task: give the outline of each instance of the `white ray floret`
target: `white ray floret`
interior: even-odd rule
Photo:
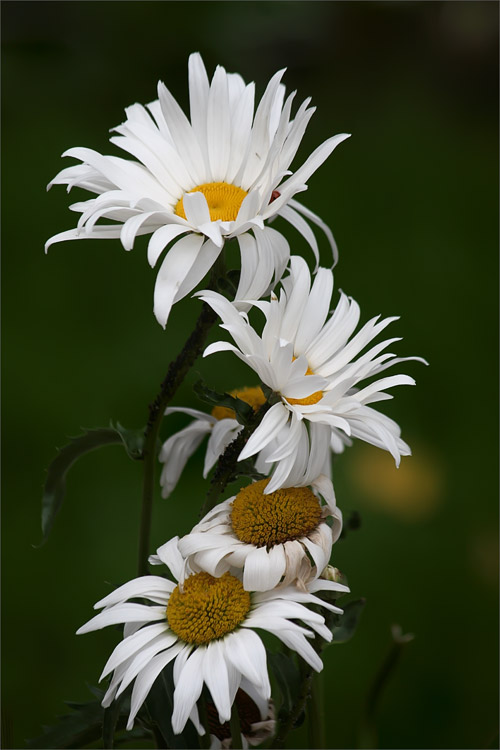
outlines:
[[[342,514],[336,504],[332,481],[325,476],[319,476],[312,486],[328,503],[322,506],[318,497],[307,487],[285,488],[270,494],[263,494],[268,480],[260,480],[241,489],[239,493],[214,507],[179,543],[181,554],[187,559],[190,569],[197,571],[203,570],[217,577],[228,571],[242,569],[244,588],[250,591],[266,591],[281,585],[295,584],[306,590],[307,581],[319,576],[329,562],[333,543],[338,539],[342,529]]]
[[[384,350],[399,338],[387,339],[365,350],[387,325],[398,318],[373,318],[354,335],[360,316],[359,305],[342,292],[334,312],[329,314],[333,285],[333,272],[320,267],[311,286],[311,277],[305,260],[292,255],[289,274],[283,281],[279,297],[272,295],[270,302],[253,302],[264,314],[266,320],[261,336],[251,325],[246,314],[240,312],[223,295],[207,290],[198,294],[222,319],[221,327],[229,332],[235,344],[220,340],[206,348],[204,356],[223,351],[233,352],[259,375],[260,379],[279,396],[279,400],[269,409],[240,454],[240,461],[261,452],[272,444],[275,448],[266,458],[267,463],[274,466],[273,476],[265,492],[272,492],[281,487],[302,484],[295,478],[302,475],[313,459],[319,467],[324,466],[329,444],[338,441],[341,434],[360,439],[389,451],[399,466],[401,455],[410,455],[410,449],[400,436],[400,428],[395,422],[371,407],[371,403],[392,398],[386,390],[398,385],[414,385],[414,379],[403,374],[380,378],[360,387],[361,383],[398,363],[413,359],[426,363],[421,357],[398,357]]]
[[[166,564],[180,585],[159,576],[143,576],[123,585],[99,601],[94,608],[103,610],[78,630],[78,634],[94,631],[112,624],[124,623],[124,640],[113,650],[100,678],[113,674],[102,705],[109,706],[130,684],[134,683],[127,729],[132,729],[135,718],[157,677],[168,664],[172,661],[174,685],[172,724],[174,733],[180,734],[190,718],[201,734],[205,732],[199,723],[197,705],[204,683],[210,692],[222,723],[229,720],[235,695],[243,680],[248,681],[264,701],[271,698],[265,646],[254,628],[265,630],[275,635],[317,671],[322,669],[322,661],[308,640],[316,634],[329,641],[333,638],[321,615],[308,609],[307,604],[319,605],[337,613],[343,610],[315,596],[321,590],[349,591],[345,586],[318,578],[310,581],[303,592],[292,586],[284,586],[275,591],[258,593],[245,591],[239,579],[228,572],[218,579],[206,573],[190,573],[175,537],[158,549],[151,562]],[[137,598],[149,600],[149,604],[138,604],[128,601]]]
[[[81,187],[98,196],[72,205],[71,209],[81,214],[77,227],[53,236],[45,246],[65,240],[92,238],[120,238],[124,249],[131,250],[137,235],[150,234],[148,260],[153,267],[170,244],[158,272],[154,295],[154,313],[164,327],[173,304],[191,292],[213,266],[227,239],[238,238],[241,254],[241,274],[235,300],[260,298],[282,275],[289,257],[289,244],[279,232],[265,223],[280,215],[304,236],[319,261],[317,241],[308,221],[322,229],[328,238],[336,261],[337,250],[330,230],[319,217],[293,199],[295,194],[306,189],[308,179],[348,134],[335,135],[320,145],[294,173],[289,170],[314,109],[306,98],[292,118],[291,111],[295,91],[284,101],[283,69],[274,75],[254,112],[255,86],[218,66],[210,83],[200,54],[189,56],[190,121],[162,82],[158,83],[158,99],[146,107],[136,103],[126,109],[127,121],[115,128],[111,142],[132,156],[134,160],[101,154],[89,148],[71,148],[62,155],[78,159],[83,163],[63,169],[50,183]]]
[[[193,417],[193,421],[185,427],[172,435],[164,442],[159,455],[159,460],[163,465],[160,477],[160,483],[162,490],[162,497],[166,498],[173,492],[189,459],[195,452],[204,439],[208,437],[204,460],[203,477],[205,478],[231,442],[236,438],[243,427],[234,416],[224,416],[231,410],[214,408],[210,414],[193,408],[170,407],[165,410],[165,415],[177,412]],[[330,452],[322,447],[310,455],[310,460],[302,476],[296,475],[295,479],[300,486],[310,484],[320,473],[331,477],[331,467]],[[255,463],[256,471],[264,475],[270,470],[266,458],[277,450],[278,444],[275,440],[258,453]],[[332,432],[330,440],[330,451],[335,454],[343,452],[344,448],[352,442],[343,432]],[[253,390],[262,392],[260,388],[251,388],[243,391]],[[241,391],[235,391],[236,395],[241,398]],[[262,404],[266,401],[262,393]]]

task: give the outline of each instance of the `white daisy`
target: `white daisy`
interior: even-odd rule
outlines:
[[[338,613],[343,611],[315,596],[315,592],[322,590],[347,591],[347,586],[317,578],[308,583],[306,592],[300,592],[293,585],[262,593],[251,593],[245,590],[240,580],[229,572],[218,578],[203,572],[187,576],[186,562],[178,550],[176,537],[157,550],[159,560],[167,565],[177,581],[183,581],[182,586],[160,576],[144,576],[128,582],[98,602],[95,607],[104,610],[78,630],[78,634],[100,629],[109,625],[124,623],[124,640],[114,649],[100,678],[114,673],[103,700],[103,706],[107,706],[134,681],[127,729],[131,729],[136,715],[161,671],[172,661],[174,685],[172,724],[174,733],[181,733],[188,719],[193,720],[199,732],[203,734],[196,705],[205,682],[222,722],[229,721],[236,692],[245,678],[265,701],[270,698],[270,686],[266,662],[266,649],[255,628],[273,633],[287,646],[296,652],[317,671],[323,669],[321,659],[308,641],[316,633],[328,641],[332,638],[322,616],[303,605],[316,604]],[[147,599],[151,604],[134,603],[134,599]],[[294,620],[301,620],[305,626],[297,624]]]
[[[369,403],[392,398],[384,389],[404,384],[414,385],[414,379],[406,375],[396,375],[379,379],[357,390],[357,384],[397,363],[411,359],[426,362],[418,357],[400,358],[383,350],[399,338],[384,340],[361,354],[363,350],[394,318],[373,318],[351,339],[360,317],[359,305],[342,292],[334,313],[328,316],[333,289],[333,273],[329,269],[319,268],[311,289],[311,276],[303,258],[292,256],[290,275],[283,282],[279,299],[273,295],[270,302],[253,302],[265,314],[266,322],[260,337],[252,327],[245,313],[241,313],[224,297],[209,290],[199,293],[200,297],[212,307],[222,320],[221,326],[229,331],[236,345],[221,341],[211,344],[205,351],[204,356],[220,351],[231,351],[255,370],[266,385],[273,389],[279,399],[268,411],[239,456],[241,461],[263,450],[275,439],[277,447],[265,460],[275,465],[273,477],[265,492],[271,492],[285,485],[292,486],[304,483],[295,481],[295,477],[304,473],[313,455],[319,466],[323,465],[333,433],[357,437],[390,452],[399,466],[400,456],[411,454],[408,445],[400,439],[400,427],[392,420],[370,407]]]
[[[228,407],[215,406],[209,414],[195,409],[176,407],[166,408],[165,415],[180,412],[194,417],[194,421],[167,439],[160,450],[159,459],[163,465],[160,477],[160,483],[162,490],[162,497],[167,498],[175,488],[187,462],[207,435],[208,437],[203,472],[204,479],[228,446],[237,436],[243,428],[236,418],[235,412]],[[261,387],[240,388],[230,392],[234,396],[252,405],[255,410],[266,402]],[[331,459],[327,451],[320,454],[324,459],[322,467],[315,460],[302,477],[302,484],[308,484],[317,474],[324,474],[331,478]],[[269,472],[269,465],[266,460],[278,446],[276,439],[257,454],[255,465],[256,471],[265,474]],[[350,445],[352,441],[343,432],[331,431],[330,449],[335,454],[342,453],[346,445]]]
[[[325,476],[321,476],[312,485],[328,502],[323,507],[318,497],[307,487],[283,488],[268,494],[263,494],[269,479],[260,480],[243,488],[234,496],[216,506],[192,529],[191,533],[180,539],[179,549],[193,571],[205,571],[217,577],[228,571],[242,568],[244,589],[252,591],[267,591],[281,584],[295,583],[305,590],[306,582],[322,573],[330,558],[332,545],[339,537],[342,527],[342,514],[336,505],[332,482]],[[333,520],[332,527],[326,521]]]
[[[193,454],[204,438],[208,435],[208,440],[204,463],[203,476],[205,478],[225,449],[236,437],[242,428],[233,410],[227,407],[215,406],[209,414],[198,410],[178,407],[170,407],[166,409],[165,415],[177,412],[185,413],[195,418],[188,426],[171,436],[164,442],[159,455],[159,459],[163,464],[160,480],[162,491],[162,497],[168,497],[175,487],[188,460]],[[244,401],[253,407],[256,412],[266,401],[265,397],[260,387],[244,387],[230,392],[231,395]]]
[[[69,208],[81,214],[77,227],[54,236],[46,243],[46,249],[54,242],[84,238],[120,238],[124,249],[130,250],[138,234],[152,234],[148,249],[148,260],[154,267],[168,243],[173,243],[160,266],[154,293],[154,313],[164,327],[172,305],[192,291],[216,261],[226,240],[238,237],[241,254],[241,274],[235,299],[259,298],[281,277],[289,257],[288,243],[280,233],[264,223],[279,215],[293,225],[306,239],[318,260],[317,240],[305,218],[322,228],[329,240],[336,260],[336,248],[331,232],[319,217],[293,199],[294,194],[307,189],[307,180],[348,134],[337,135],[322,143],[293,174],[289,169],[314,109],[309,107],[310,99],[305,100],[290,120],[294,91],[284,102],[283,69],[273,76],[254,114],[254,83],[246,85],[238,74],[229,74],[219,65],[210,84],[201,56],[197,52],[189,57],[190,121],[186,116],[164,84],[158,83],[158,99],[145,107],[135,104],[126,109],[127,120],[115,129],[111,142],[133,156],[135,160],[103,155],[89,148],[71,148],[63,154],[80,160],[82,164],[63,169],[50,184],[67,184],[68,189],[77,186],[96,194],[96,198],[74,204]],[[114,223],[99,224],[101,218]]]

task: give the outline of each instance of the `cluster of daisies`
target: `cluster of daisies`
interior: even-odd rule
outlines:
[[[109,707],[131,684],[129,730],[160,673],[172,662],[174,689],[171,722],[176,735],[191,721],[201,736],[206,730],[198,711],[204,685],[210,694],[214,746],[229,746],[227,726],[233,707],[248,702],[252,706],[244,731],[243,743],[258,744],[275,729],[265,645],[258,631],[269,632],[318,672],[323,668],[316,643],[333,639],[322,612],[343,613],[333,601],[348,590],[329,565],[332,549],[342,530],[342,514],[337,506],[331,475],[332,454],[340,454],[356,437],[390,452],[397,463],[410,452],[397,424],[371,405],[389,397],[393,386],[415,383],[407,374],[378,375],[406,359],[386,351],[398,338],[374,341],[395,318],[373,318],[357,330],[361,312],[356,302],[342,292],[333,305],[333,272],[319,266],[318,242],[311,224],[322,230],[337,261],[337,249],[330,229],[318,216],[293,198],[307,187],[307,180],[347,135],[337,135],[321,144],[297,170],[289,170],[314,109],[307,98],[291,116],[295,92],[286,97],[281,70],[273,76],[256,108],[254,85],[218,66],[210,82],[199,53],[189,57],[189,119],[162,82],[158,86],[158,99],[146,106],[135,104],[126,110],[127,118],[110,140],[134,158],[106,156],[87,148],[72,148],[64,154],[82,162],[62,170],[51,183],[83,188],[97,196],[70,206],[81,215],[77,227],[52,237],[46,245],[69,239],[117,237],[128,251],[138,235],[151,234],[146,256],[153,267],[161,260],[154,291],[154,315],[165,328],[172,306],[195,289],[213,267],[228,241],[236,238],[241,256],[239,281],[232,301],[210,287],[195,294],[214,310],[229,338],[208,345],[204,356],[230,351],[250,367],[255,385],[230,392],[263,415],[238,456],[239,461],[252,459],[255,472],[262,476],[212,508],[186,536],[170,539],[149,558],[152,565],[165,566],[165,575],[145,575],[121,586],[94,605],[100,612],[77,632],[83,633],[123,623],[123,638],[107,661],[100,679],[111,676],[102,704]],[[244,428],[232,408],[217,405],[211,412],[169,407],[165,413],[183,412],[193,419],[186,427],[166,440],[160,451],[162,493],[165,498],[174,490],[191,455],[207,437],[204,478]],[[308,241],[317,262],[312,276],[305,259],[291,253],[286,238],[269,223],[280,216]]]

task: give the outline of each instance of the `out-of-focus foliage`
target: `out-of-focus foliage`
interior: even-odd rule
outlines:
[[[122,122],[124,106],[156,98],[156,80],[162,79],[186,107],[188,52],[200,50],[210,71],[218,63],[256,82],[259,93],[272,73],[287,65],[286,86],[318,105],[298,156],[304,158],[325,138],[340,131],[354,134],[315,175],[301,200],[331,224],[340,248],[335,284],[360,302],[363,317],[400,314],[398,353],[425,355],[431,367],[410,363],[403,369],[416,377],[418,387],[402,389],[379,407],[399,422],[414,452],[397,471],[377,449],[356,445],[335,461],[334,478],[338,502],[347,518],[354,509],[362,515],[362,526],[336,545],[332,562],[347,575],[353,596],[367,599],[358,631],[348,644],[324,650],[328,747],[354,747],[368,691],[390,646],[390,626],[395,622],[415,635],[376,708],[380,747],[483,747],[495,741],[498,708],[497,653],[497,407],[498,5],[490,2],[36,2],[2,3],[3,181],[3,747],[19,748],[62,712],[64,699],[88,701],[86,683],[95,681],[119,635],[113,628],[79,640],[73,633],[91,615],[92,603],[116,585],[135,575],[142,467],[118,447],[90,453],[68,475],[66,500],[47,544],[38,550],[40,498],[46,469],[59,446],[82,427],[116,422],[140,428],[172,357],[178,354],[201,305],[190,298],[176,305],[165,333],[152,316],[154,273],[147,264],[145,237],[127,254],[117,241],[67,242],[42,253],[45,239],[76,224],[68,205],[89,196],[55,187],[47,196],[44,185],[66,164],[59,155],[70,146],[87,146],[105,153],[119,153],[108,141],[108,129]],[[168,501],[155,497],[153,546],[188,530],[196,521],[204,490],[201,450]],[[253,383],[251,373],[229,353],[199,361],[175,399],[177,405],[205,408],[191,391],[201,372],[206,383],[218,392]],[[187,423],[178,413],[164,421],[163,437]],[[290,229],[292,249],[313,261],[303,240]],[[326,243],[322,241],[322,263],[331,263]],[[301,729],[293,742],[305,747]]]

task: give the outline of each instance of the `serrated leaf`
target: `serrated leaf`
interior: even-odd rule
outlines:
[[[297,700],[301,678],[299,669],[291,656],[281,652],[272,652],[268,651],[267,655],[268,663],[275,677],[282,696],[282,703],[281,708],[289,713]]]
[[[90,452],[107,445],[120,444],[124,446],[129,456],[135,459],[140,458],[142,449],[141,436],[144,430],[127,430],[118,423],[116,427],[112,425],[108,428],[100,428],[87,430],[81,435],[71,438],[69,443],[59,450],[58,454],[49,466],[43,492],[42,503],[42,542],[37,546],[40,546],[46,542],[65,497],[66,485],[66,475],[73,464],[81,457]]]
[[[78,706],[78,709],[69,714],[58,717],[59,723],[52,727],[44,727],[44,732],[41,736],[29,741],[26,746],[33,750],[57,750],[61,748],[81,748],[99,739],[102,732],[103,710],[98,700]]]
[[[144,445],[144,428],[138,429],[128,429],[124,427],[118,422],[114,426],[112,421],[109,426],[118,433],[126,450],[129,457],[135,460],[141,460],[142,458]]]
[[[333,639],[332,643],[343,643],[349,640],[353,636],[358,624],[360,616],[366,603],[366,599],[359,599],[347,603],[343,608],[344,610],[343,614],[337,616],[337,622],[332,629]]]
[[[222,394],[209,388],[199,379],[193,386],[195,392],[199,398],[207,403],[228,408],[235,412],[236,417],[241,424],[246,425],[253,414],[253,408],[244,401],[227,393]]]

